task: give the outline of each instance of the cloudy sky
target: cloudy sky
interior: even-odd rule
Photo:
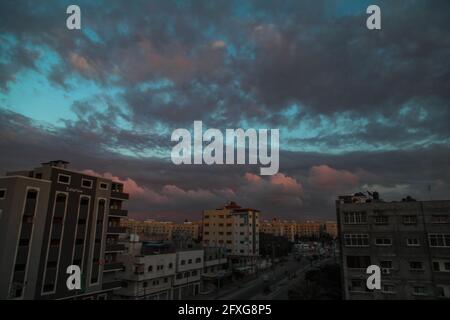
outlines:
[[[45,161],[61,158],[71,162],[73,168],[122,180],[132,198],[127,205],[133,217],[183,220],[199,218],[202,209],[215,208],[230,200],[261,210],[267,219],[276,216],[290,219],[333,218],[335,195],[376,189],[385,200],[398,200],[407,195],[420,199],[449,199],[450,192],[450,1],[283,0],[143,1],[48,1],[0,0],[0,171],[31,168]],[[175,128],[192,128],[194,120],[202,120],[205,126],[213,128],[280,128],[280,173],[269,177],[259,175],[259,166],[176,166],[170,161],[171,133]],[[382,31],[369,31],[366,27],[366,7],[377,3],[382,9]],[[82,31],[69,31],[66,27],[66,7],[78,3],[82,12]]]

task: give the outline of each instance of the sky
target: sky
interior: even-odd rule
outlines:
[[[421,1],[285,0],[109,1],[50,1],[0,0],[0,174],[13,170],[32,168],[48,160],[61,159],[69,161],[72,168],[122,181],[131,197],[127,204],[131,217],[181,221],[201,218],[202,210],[220,207],[230,201],[261,210],[264,218],[309,219],[335,219],[334,201],[338,195],[377,190],[385,201],[400,200],[409,195],[419,200],[450,199],[450,2],[446,0]],[[259,176],[259,165],[175,165],[170,161],[171,133],[177,128],[191,129],[197,119],[210,128],[264,128],[280,130],[280,171],[274,176]],[[371,3],[381,7],[382,30],[368,30],[366,9]],[[66,9],[72,3],[81,7],[81,30],[67,30]]]

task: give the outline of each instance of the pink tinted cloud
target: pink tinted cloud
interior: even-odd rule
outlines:
[[[317,166],[313,166],[310,170],[309,182],[314,186],[325,189],[335,190],[353,188],[359,185],[359,177],[351,172],[344,170],[337,170],[333,168],[326,165],[319,165]]]
[[[244,177],[248,182],[257,183],[261,181],[262,179],[261,177],[255,174],[250,173],[246,173]]]
[[[303,191],[301,184],[297,182],[294,178],[287,176],[282,173],[277,173],[277,174],[270,177],[270,180],[271,184],[275,185],[280,186],[284,189],[289,191],[302,193]]]

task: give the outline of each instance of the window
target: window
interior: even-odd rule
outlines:
[[[186,261],[185,260],[181,260],[181,265],[185,265],[186,263]]]
[[[378,246],[391,246],[392,244],[392,239],[388,238],[376,238],[375,240],[375,244]]]
[[[449,272],[450,270],[450,262],[442,261],[433,261],[432,266],[433,264],[433,271],[440,272]]]
[[[181,273],[179,273],[176,275],[176,279],[182,279],[183,278],[183,274]]]
[[[365,211],[357,211],[353,212],[344,212],[344,223],[347,224],[363,224],[367,223],[367,215]]]
[[[390,284],[384,284],[383,286],[382,284],[382,289],[381,289],[383,293],[395,293],[395,286]]]
[[[406,215],[402,217],[403,224],[407,225],[416,224],[417,224],[417,216],[413,215]]]
[[[201,263],[201,258],[196,258],[195,262],[197,263]]]
[[[168,268],[171,269],[173,268],[173,263],[169,263]]]
[[[84,179],[83,177],[81,184],[81,185],[83,188],[87,188],[92,189],[93,182],[92,180]]]
[[[100,183],[100,189],[103,190],[108,190],[108,184],[106,183]]]
[[[99,300],[107,300],[107,294],[100,294],[102,295],[98,295],[97,298]]]
[[[345,234],[344,236],[344,240],[345,246],[350,247],[359,247],[368,246],[369,244],[369,238],[368,234]]]
[[[415,238],[407,238],[407,246],[420,246],[420,244],[419,239]]]
[[[437,272],[441,271],[440,268],[440,263],[437,261],[433,261],[432,265],[433,267],[433,271],[437,271]]]
[[[380,225],[387,225],[388,223],[388,216],[375,216],[375,224]]]
[[[145,288],[149,285],[148,284],[145,280],[142,284],[142,287]]]
[[[414,286],[413,289],[413,294],[416,295],[424,295],[428,294],[426,292],[426,288],[422,286]]]
[[[6,198],[6,189],[0,189],[0,200],[2,200]]]
[[[380,261],[380,267],[383,269],[392,269],[392,261]]]
[[[429,234],[429,238],[430,246],[433,247],[450,247],[450,234]]]
[[[356,292],[364,292],[369,290],[365,284],[365,282],[360,279],[354,279],[350,281],[349,290],[349,291]]]
[[[411,261],[409,264],[411,272],[412,271],[423,271],[423,263],[418,261]]]
[[[197,270],[195,270],[191,272],[192,277],[193,276],[196,276],[197,274]]]
[[[151,265],[149,266],[148,267],[148,272],[152,272],[153,270],[153,266]]]
[[[432,218],[432,223],[438,224],[449,223],[448,215],[433,215]]]
[[[62,174],[58,174],[58,183],[65,184],[70,184],[71,178],[69,175]]]
[[[19,242],[19,246],[28,246],[29,244],[29,239],[20,239]]]
[[[367,269],[368,266],[371,265],[370,260],[370,256],[347,256],[347,266],[348,268],[357,269]]]
[[[15,271],[24,271],[25,269],[25,264],[16,264],[14,270]]]

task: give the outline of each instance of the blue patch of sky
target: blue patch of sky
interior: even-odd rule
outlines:
[[[60,119],[71,120],[77,119],[71,109],[73,102],[78,101],[87,100],[96,95],[100,94],[113,96],[119,92],[120,88],[109,87],[105,88],[101,87],[95,82],[84,79],[79,76],[73,76],[69,77],[67,83],[71,89],[68,91],[61,86],[57,86],[49,80],[49,74],[53,67],[61,63],[61,59],[57,53],[44,46],[36,46],[32,44],[26,44],[27,48],[37,51],[39,53],[39,57],[36,62],[37,70],[26,69],[16,74],[14,82],[9,83],[9,89],[7,93],[0,93],[1,98],[5,108],[28,117],[34,120],[43,121],[58,126],[62,126],[65,124]]]
[[[97,44],[102,44],[103,42],[99,35],[91,28],[89,27],[83,27],[82,30],[83,33],[92,43]]]

